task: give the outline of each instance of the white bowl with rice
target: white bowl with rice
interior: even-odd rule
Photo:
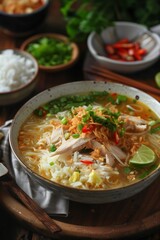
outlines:
[[[1,50],[0,53],[0,106],[14,104],[24,99],[29,96],[34,89],[36,85],[37,81],[38,67],[37,61],[29,54],[24,51],[20,50],[7,49],[5,50]]]

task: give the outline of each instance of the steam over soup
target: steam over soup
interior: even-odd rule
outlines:
[[[83,95],[65,96],[47,103],[35,110],[22,126],[18,137],[19,148],[22,155],[22,161],[31,169],[45,178],[63,185],[83,189],[110,189],[125,186],[133,183],[148,175],[158,167],[160,156],[160,121],[156,115],[145,105],[138,100],[138,96],[134,99],[121,95],[113,94],[105,92],[91,92]]]

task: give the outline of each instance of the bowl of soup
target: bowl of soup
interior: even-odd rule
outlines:
[[[153,182],[159,175],[160,149],[159,151],[160,137],[160,106],[159,102],[149,95],[135,88],[116,83],[106,82],[84,81],[63,84],[46,90],[38,94],[23,105],[14,117],[10,131],[9,140],[13,153],[20,163],[22,168],[39,184],[52,191],[58,192],[63,196],[73,201],[88,203],[105,203],[118,201],[132,196],[143,190]]]

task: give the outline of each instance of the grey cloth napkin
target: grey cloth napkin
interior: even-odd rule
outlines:
[[[69,200],[64,198],[63,197],[62,195],[58,195],[57,192],[50,191],[39,185],[35,180],[31,178],[21,166],[17,159],[16,158],[13,154],[10,148],[8,138],[10,125],[12,121],[13,120],[8,120],[4,125],[0,127],[0,131],[4,134],[4,137],[1,143],[1,148],[3,153],[2,160],[2,161],[6,167],[7,167],[9,172],[15,180],[16,182],[22,190],[26,193],[44,209],[49,215],[54,216],[68,216],[69,202]]]

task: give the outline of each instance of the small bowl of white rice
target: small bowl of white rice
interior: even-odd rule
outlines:
[[[28,97],[32,92],[34,90],[37,83],[38,68],[38,64],[36,60],[31,55],[24,51],[16,49],[17,50],[10,49],[0,50],[0,106],[9,105],[14,104]]]

